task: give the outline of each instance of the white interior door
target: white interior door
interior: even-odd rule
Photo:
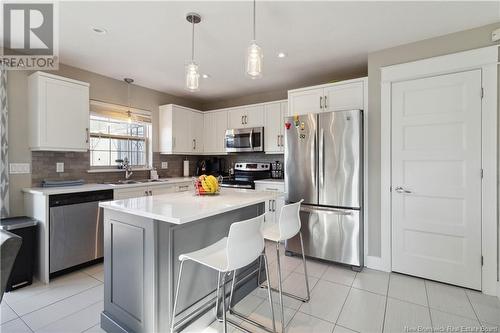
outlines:
[[[463,72],[395,83],[392,86],[392,270],[399,272],[480,290],[481,284],[481,70]]]

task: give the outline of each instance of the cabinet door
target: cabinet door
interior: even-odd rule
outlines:
[[[191,152],[193,147],[192,142],[190,135],[190,124],[192,120],[191,117],[191,111],[173,106],[172,115],[172,152],[177,153],[187,153]]]
[[[244,108],[236,108],[228,110],[228,125],[230,129],[244,128],[245,126],[245,121],[246,112]]]
[[[215,126],[215,133],[213,133],[213,137],[215,141],[214,144],[215,149],[213,153],[225,153],[225,147],[224,143],[225,137],[225,133],[228,128],[228,120],[227,111],[221,111],[214,113],[215,117],[214,116]]]
[[[47,77],[40,77],[39,101],[40,119],[41,148],[72,151],[84,151],[88,149],[89,145],[88,141],[89,113],[89,87],[83,85]]]
[[[290,92],[288,97],[289,109],[288,116],[296,115],[301,115],[309,113],[318,113],[323,111],[323,88],[316,89],[312,89],[303,91]]]
[[[244,107],[244,127],[260,127],[264,126],[264,105],[255,105],[257,106],[252,106]]]
[[[204,125],[203,114],[198,112],[191,112],[191,121],[189,122],[190,130],[191,152],[198,153],[203,152],[203,137]]]
[[[215,133],[216,125],[216,117],[217,113],[214,113],[206,113],[203,115],[204,119],[204,127],[203,134],[204,134],[203,138],[204,152],[207,153],[214,153],[217,149],[216,145],[217,143],[217,134]]]
[[[325,90],[324,94],[326,99],[323,103],[327,106],[322,111],[339,111],[344,110],[363,109],[364,92],[363,89],[363,82],[356,82],[345,84],[336,85],[323,89]]]
[[[265,125],[264,129],[265,133],[264,139],[265,145],[265,153],[276,153],[282,151],[281,142],[281,138],[282,130],[281,132],[282,118],[282,110],[281,103],[274,103],[270,104],[265,104]]]
[[[169,185],[165,186],[157,185],[158,186],[153,186],[149,187],[149,194],[152,195],[159,195],[168,193],[172,193],[176,192],[176,187],[173,185]]]
[[[144,186],[145,187],[137,187],[121,189],[115,189],[114,192],[114,199],[117,200],[127,199],[131,198],[140,197],[148,195],[148,187]]]

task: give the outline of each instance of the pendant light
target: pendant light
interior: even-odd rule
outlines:
[[[253,79],[261,78],[262,74],[262,70],[263,56],[262,49],[257,45],[256,40],[256,0],[253,0],[253,38],[248,48],[247,49],[246,70],[247,75]]]
[[[132,113],[130,109],[130,87],[134,80],[130,78],[124,78],[124,80],[127,84],[127,101],[128,109],[127,113],[128,119],[127,118],[129,124],[130,123],[132,122]]]
[[[201,22],[201,16],[196,13],[188,13],[186,17],[187,21],[192,24],[192,44],[191,61],[187,64],[185,69],[186,71],[186,88],[190,91],[195,91],[199,90],[199,77],[200,77],[198,65],[194,61],[194,25]]]

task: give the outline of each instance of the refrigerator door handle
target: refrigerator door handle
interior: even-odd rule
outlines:
[[[311,166],[312,180],[315,188],[317,185],[317,181],[316,166],[315,152],[317,148],[317,138],[315,134],[313,141],[313,148],[311,151],[312,158],[311,159]]]
[[[324,152],[325,154],[324,147],[324,130],[325,129],[321,128],[320,133],[319,153],[319,176],[320,188],[323,188],[324,184],[324,163],[325,159]]]
[[[328,207],[312,206],[305,205],[301,205],[300,211],[309,212],[322,211],[336,213],[334,214],[348,216],[353,215],[353,212],[348,210],[341,209]]]

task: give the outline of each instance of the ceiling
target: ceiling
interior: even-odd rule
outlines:
[[[118,79],[130,77],[135,79],[135,84],[161,91],[202,101],[209,101],[293,87],[305,82],[322,82],[343,73],[366,71],[368,53],[378,50],[500,21],[500,2],[403,2],[363,2],[257,1],[257,40],[264,53],[264,77],[255,81],[245,76],[245,52],[251,38],[252,2],[247,1],[199,2],[186,1],[172,2],[117,2],[60,2],[60,59],[63,63]],[[193,10],[202,16],[202,22],[195,27],[196,52],[194,57],[202,72],[210,75],[210,79],[201,79],[200,91],[192,93],[184,89],[184,65],[190,59],[191,29],[184,16]],[[93,27],[104,28],[108,32],[102,36],[92,31]],[[282,59],[277,58],[278,51],[285,51],[288,56]]]

